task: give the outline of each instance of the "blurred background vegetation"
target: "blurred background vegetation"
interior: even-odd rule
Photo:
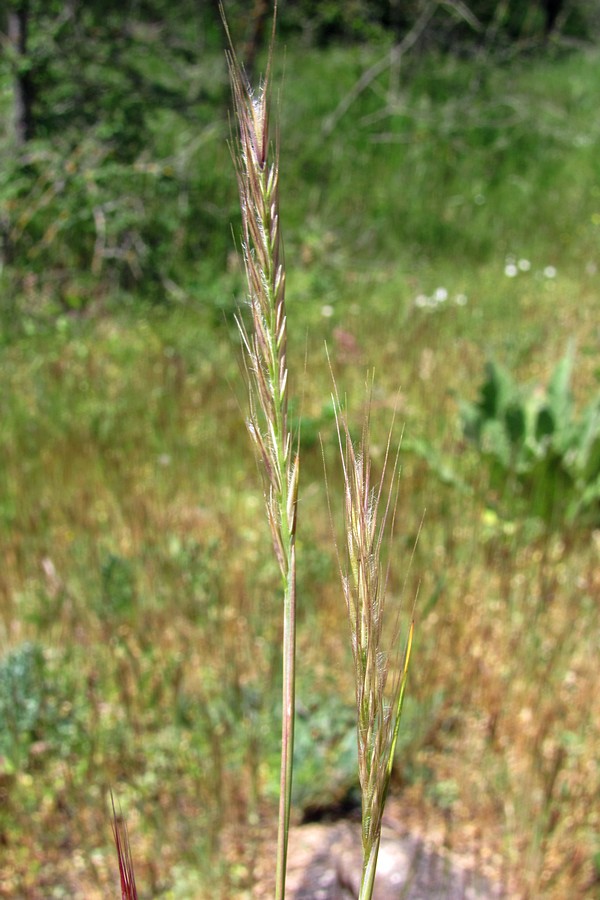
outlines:
[[[394,789],[405,826],[423,830],[508,884],[514,897],[596,897],[600,880],[598,638],[600,587],[600,152],[600,14],[595,0],[444,0],[281,0],[276,69],[292,386],[303,454],[298,550],[300,619],[296,809],[299,820],[353,805],[356,785],[350,652],[330,533],[319,438],[323,441],[334,513],[339,482],[325,340],[339,386],[360,421],[366,371],[376,368],[373,448],[382,453],[392,407],[403,424],[401,506],[391,586],[409,612],[418,589],[416,643]],[[118,891],[106,796],[112,787],[128,818],[143,897],[251,897],[273,834],[278,763],[279,639],[277,581],[254,463],[243,424],[246,403],[234,314],[243,300],[243,279],[234,249],[239,221],[235,180],[227,145],[229,96],[217,2],[7,0],[0,13],[0,777],[0,897],[117,897]],[[232,30],[250,72],[260,73],[271,9],[259,1],[225,3]],[[406,567],[425,508],[425,524],[409,574]]]

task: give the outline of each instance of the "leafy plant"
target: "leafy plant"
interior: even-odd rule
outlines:
[[[120,556],[110,553],[102,562],[100,574],[101,578],[101,593],[97,611],[100,618],[109,623],[117,622],[122,619],[130,618],[135,608],[136,594],[134,573],[130,562]]]
[[[13,649],[0,663],[0,763],[10,771],[28,767],[31,750],[35,744],[40,752],[57,752],[66,757],[81,736],[84,725],[79,719],[79,711],[73,697],[73,685],[50,665],[43,647],[39,643],[25,642]]]
[[[72,147],[64,137],[51,143],[40,141],[28,147],[26,153],[11,160],[0,175],[0,211],[5,223],[5,242],[12,269],[28,285],[37,287],[35,305],[39,313],[39,293],[46,291],[51,311],[80,309],[93,295],[101,278],[113,289],[143,285],[147,291],[160,284],[160,297],[165,295],[165,285],[173,275],[167,249],[175,243],[182,249],[181,225],[176,217],[163,214],[168,205],[179,197],[182,189],[172,162],[140,156],[133,164],[120,160],[97,128]]]
[[[4,724],[0,736],[0,751],[13,763],[20,762],[27,753],[31,744],[39,734],[40,725],[46,714],[46,701],[44,685],[44,659],[41,646],[31,643],[25,643],[11,652],[0,664],[0,718]]]
[[[600,519],[600,392],[577,416],[571,388],[574,353],[572,346],[557,365],[546,387],[519,384],[507,370],[493,362],[488,362],[485,375],[476,403],[462,402],[464,433],[475,445],[487,465],[490,486],[496,502],[501,504],[515,498],[528,515],[541,518],[548,526],[581,519],[597,523]]]

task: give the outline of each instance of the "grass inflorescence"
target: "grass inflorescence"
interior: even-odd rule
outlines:
[[[391,637],[384,632],[388,575],[383,562],[384,541],[392,536],[397,501],[396,486],[398,455],[394,459],[391,475],[391,485],[386,495],[384,490],[390,447],[388,439],[380,481],[373,484],[368,413],[364,421],[360,441],[355,445],[336,396],[336,422],[343,468],[346,563],[341,562],[340,569],[351,635],[357,717],[358,764],[362,801],[362,829],[363,863],[360,900],[370,900],[374,887],[383,816],[392,770],[407,679],[414,626],[412,622],[403,657],[396,625]]]

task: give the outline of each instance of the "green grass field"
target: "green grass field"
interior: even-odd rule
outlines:
[[[372,450],[381,461],[393,408],[403,437],[400,503],[391,583],[408,616],[416,593],[416,636],[393,792],[406,809],[406,824],[444,832],[446,844],[508,880],[511,897],[595,897],[600,883],[600,705],[597,684],[600,584],[600,515],[547,525],[527,515],[527,503],[490,485],[485,460],[463,436],[458,399],[475,400],[489,357],[508,367],[523,384],[543,385],[572,340],[575,346],[573,390],[577,410],[598,396],[600,375],[600,119],[600,57],[594,52],[515,60],[503,65],[432,58],[403,72],[398,90],[385,72],[339,117],[332,117],[363,71],[384,52],[381,47],[287,52],[280,110],[282,211],[288,273],[289,362],[295,421],[301,425],[302,466],[298,532],[299,665],[296,814],[339,801],[356,790],[352,673],[345,612],[330,531],[319,434],[324,447],[334,516],[342,510],[326,343],[337,384],[360,426],[366,373],[375,370]],[[152,306],[115,295],[81,314],[40,315],[32,293],[18,322],[6,314],[0,366],[0,784],[0,897],[87,898],[119,895],[106,799],[112,787],[128,821],[141,897],[217,897],[250,897],[256,867],[274,833],[279,751],[279,600],[257,470],[244,424],[246,393],[233,314],[242,295],[241,271],[216,253],[196,269],[196,286],[177,302]],[[236,185],[225,145],[227,129],[219,118],[205,145],[207,206],[224,196],[215,247],[227,246]],[[408,562],[425,509],[424,524],[409,573]]]

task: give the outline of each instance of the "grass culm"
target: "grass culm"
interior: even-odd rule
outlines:
[[[272,154],[269,136],[269,114],[271,55],[264,81],[256,92],[252,91],[230,41],[230,50],[227,56],[239,137],[234,154],[242,213],[243,253],[251,318],[250,329],[238,317],[238,323],[245,351],[249,381],[250,414],[246,424],[262,465],[266,510],[282,581],[283,609],[283,677],[280,800],[277,848],[276,899],[281,900],[285,895],[286,863],[291,800],[294,735],[296,629],[296,567],[295,544],[299,465],[288,423],[287,319],[285,305],[285,274],[281,244],[278,189],[279,164],[277,150]]]

